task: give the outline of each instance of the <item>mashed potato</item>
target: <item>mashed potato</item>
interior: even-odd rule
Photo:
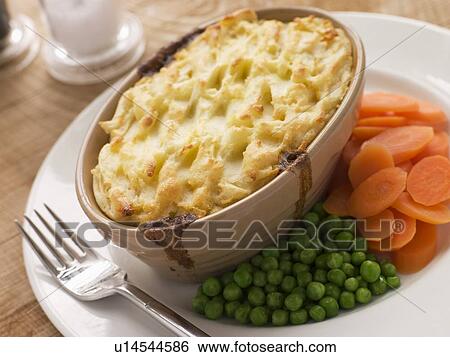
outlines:
[[[168,216],[191,213],[200,217],[219,210],[245,197],[270,181],[279,173],[278,159],[283,152],[306,148],[328,121],[339,105],[349,85],[352,71],[352,47],[343,30],[334,27],[331,21],[316,17],[297,18],[288,24],[273,20],[258,20],[253,10],[243,10],[225,18],[216,24],[210,26],[174,55],[172,61],[153,75],[142,78],[122,95],[112,120],[100,123],[102,127],[110,136],[110,142],[103,147],[98,158],[98,164],[93,171],[95,197],[101,209],[113,220],[143,222]]]

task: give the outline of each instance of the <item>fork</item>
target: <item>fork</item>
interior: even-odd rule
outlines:
[[[58,232],[54,231],[49,223],[38,211],[34,210],[35,214],[52,235],[53,239],[48,238],[27,215],[23,217],[59,264],[54,263],[34,241],[17,219],[15,222],[20,232],[47,269],[63,289],[78,300],[87,301],[99,300],[112,295],[118,294],[123,296],[145,311],[162,325],[178,336],[191,337],[203,337],[210,336],[171,309],[147,294],[136,286],[127,281],[127,275],[125,271],[113,262],[102,257],[85,243],[80,240],[76,234],[67,235],[78,249],[79,253],[65,241]],[[43,204],[50,214],[65,232],[72,232],[68,227],[48,205]],[[55,240],[66,254],[66,257],[54,247]]]

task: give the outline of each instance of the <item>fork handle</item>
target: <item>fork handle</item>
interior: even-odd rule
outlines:
[[[145,311],[161,324],[177,335],[185,337],[208,337],[210,336],[177,313],[168,307],[147,294],[137,287],[127,282],[124,283],[124,284],[116,288],[117,293],[125,297],[131,301],[137,306]]]

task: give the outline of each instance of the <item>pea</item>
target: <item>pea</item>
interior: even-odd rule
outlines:
[[[284,276],[282,281],[281,284],[281,291],[285,292],[286,293],[290,293],[297,285],[297,281],[293,276],[287,275],[289,276]]]
[[[306,272],[301,272],[297,274],[297,281],[298,285],[302,287],[306,287],[312,280],[312,274],[309,272],[304,271]]]
[[[226,301],[222,295],[218,295],[214,297],[210,300],[212,301],[216,301],[222,303],[220,304],[225,304]]]
[[[252,324],[256,326],[262,326],[266,324],[267,324],[269,316],[268,317],[268,312],[266,308],[262,306],[258,306],[253,308],[250,312],[249,317]]]
[[[348,263],[344,263],[341,268],[341,270],[345,273],[347,277],[354,277],[356,274],[356,270],[354,266],[352,264]]]
[[[355,294],[356,298],[356,301],[362,304],[366,304],[370,302],[372,298],[372,294],[370,290],[366,288],[362,287],[361,287],[357,289]]]
[[[329,254],[327,253],[325,253],[318,256],[315,261],[315,266],[320,269],[328,269],[327,263]]]
[[[300,255],[301,251],[299,250],[295,250],[292,254],[292,260],[295,262],[300,262]]]
[[[358,276],[356,276],[357,281],[358,279],[358,285],[359,287],[368,288],[368,284],[359,274]]]
[[[382,274],[386,277],[395,277],[397,273],[396,268],[392,263],[386,263],[381,265],[381,270]]]
[[[235,314],[235,312],[240,305],[240,302],[238,301],[231,301],[226,303],[225,303],[224,307],[225,315],[230,318],[233,318]]]
[[[345,249],[350,248],[354,240],[354,237],[352,233],[348,231],[342,231],[337,234],[335,238],[336,243],[340,248]]]
[[[337,250],[339,250],[338,249],[337,245],[334,242],[330,241],[325,241],[321,244],[324,246],[324,250],[327,252],[333,252]]]
[[[249,304],[247,303],[245,303],[238,306],[235,311],[234,318],[242,324],[246,324],[248,321],[249,316],[251,308]]]
[[[351,292],[347,291],[343,291],[345,292],[342,292],[340,297],[339,300],[339,306],[345,309],[350,309],[354,307],[355,305],[355,295]]]
[[[383,278],[379,278],[379,279],[369,285],[369,287],[373,295],[381,295],[385,293],[387,289],[387,285],[384,279]]]
[[[267,248],[263,250],[262,251],[261,253],[263,257],[271,257],[278,258],[280,255],[280,253],[278,249],[274,248]]]
[[[357,237],[354,242],[354,250],[356,251],[363,252],[367,251],[367,243],[366,239],[361,237]]]
[[[292,263],[291,261],[283,260],[279,262],[279,270],[280,270],[284,273],[282,274],[288,275],[292,273]]]
[[[254,285],[259,287],[263,287],[266,285],[267,281],[266,273],[258,270],[253,273],[253,283]]]
[[[307,298],[311,300],[316,301],[320,300],[324,295],[325,293],[325,287],[322,283],[318,282],[310,282],[307,286],[306,290],[306,294]]]
[[[320,216],[315,212],[308,212],[303,216],[303,220],[307,221],[316,226],[319,224],[320,220]]]
[[[250,286],[251,285],[253,280],[252,275],[252,273],[245,269],[241,269],[236,271],[235,271],[233,276],[234,280],[238,286],[242,288],[246,288]]]
[[[336,269],[340,268],[343,264],[343,256],[338,253],[333,253],[330,253],[327,260],[327,264],[328,268],[332,269]]]
[[[272,270],[268,272],[267,273],[267,282],[273,285],[277,285],[281,284],[283,277],[283,272],[280,270]]]
[[[357,252],[353,252],[351,256],[351,260],[352,264],[358,266],[362,264],[366,259],[366,254],[363,252],[359,251]]]
[[[284,297],[282,293],[278,292],[272,292],[267,294],[266,301],[267,306],[271,309],[279,309],[283,307],[284,301]]]
[[[319,202],[317,202],[312,208],[312,212],[316,213],[322,220],[322,218],[327,216],[327,212],[326,211],[323,207],[323,204]]]
[[[264,287],[265,292],[267,293],[276,292],[278,291],[278,287],[275,285],[270,284],[266,284]]]
[[[289,320],[292,325],[298,325],[306,323],[308,320],[308,313],[306,309],[300,309],[296,311],[291,311],[289,315]]]
[[[313,239],[319,238],[318,237],[318,230],[316,226],[312,225],[309,224],[306,228],[307,235]]]
[[[222,286],[225,286],[230,283],[234,281],[233,276],[233,272],[227,272],[223,274],[220,279]]]
[[[192,307],[194,311],[200,314],[204,314],[205,305],[209,300],[208,296],[205,296],[207,295],[200,293],[202,294],[199,294],[192,299]]]
[[[368,282],[368,283],[372,283],[376,281],[380,277],[381,271],[381,269],[378,263],[373,261],[367,260],[361,264],[360,270],[360,274],[364,280]]]
[[[325,285],[325,295],[333,298],[336,300],[338,300],[340,296],[341,292],[341,290],[338,286],[333,283],[328,283],[326,284]]]
[[[313,305],[309,310],[309,315],[314,321],[319,322],[325,320],[326,316],[326,311],[322,306],[318,305]]]
[[[289,263],[292,259],[292,257],[290,253],[286,252],[285,252],[281,254],[279,258],[280,262],[287,261],[289,261]]]
[[[278,261],[276,258],[272,257],[264,257],[262,262],[261,265],[261,269],[266,272],[269,272],[267,271],[278,269]]]
[[[310,269],[311,268],[307,265],[302,263],[294,263],[292,266],[292,274],[294,274],[294,276],[297,276],[298,273],[306,271],[307,273]]]
[[[295,311],[299,309],[303,304],[303,300],[301,296],[297,294],[290,294],[285,298],[284,303],[285,307],[289,310],[291,311]]]
[[[339,305],[337,301],[337,300],[332,297],[328,296],[327,296],[320,299],[319,304],[321,306],[325,309],[327,318],[331,318],[337,316],[339,312]]]
[[[222,286],[219,280],[220,279],[218,279],[214,277],[210,277],[205,280],[202,285],[202,290],[204,294],[210,297],[212,297],[220,294],[222,290]]]
[[[377,261],[377,259],[375,255],[371,253],[367,253],[366,256],[366,260],[372,261],[375,262]]]
[[[327,283],[327,271],[323,269],[316,269],[313,276],[313,280],[324,284]]]
[[[249,289],[247,297],[248,298],[248,302],[253,306],[260,306],[265,304],[266,296],[262,288],[253,286]]]
[[[285,310],[277,309],[278,310],[274,310],[272,314],[272,324],[276,326],[282,326],[287,325],[287,324],[289,320],[289,312]]]
[[[241,299],[243,295],[242,290],[235,282],[232,282],[225,286],[225,287],[223,291],[223,297],[228,301],[234,301],[239,300]]]
[[[310,245],[311,238],[310,237],[307,233],[303,232],[297,234],[293,237],[290,239],[290,243],[288,244],[292,247],[290,248],[296,250],[302,249],[307,249]]]
[[[343,258],[343,260],[344,264],[349,263],[351,263],[351,254],[349,252],[345,251],[338,252],[340,253]]]
[[[218,301],[211,300],[206,303],[204,311],[205,317],[212,320],[216,320],[222,317],[224,308],[222,303]]]
[[[357,279],[353,277],[349,277],[351,278],[347,278],[344,283],[344,286],[347,291],[354,292],[358,289],[359,284]]]
[[[305,250],[301,251],[300,256],[300,261],[305,264],[309,264],[308,265],[313,263],[316,257],[316,251],[308,249],[309,250]]]
[[[327,274],[328,281],[333,283],[340,287],[342,287],[344,284],[346,277],[346,275],[342,270],[338,269],[331,269]]]
[[[297,287],[292,290],[291,293],[292,294],[297,294],[302,297],[303,300],[307,299],[306,298],[306,291],[304,287],[297,286]]]
[[[236,270],[248,270],[251,274],[254,270],[254,267],[248,262],[242,262],[244,263],[240,263],[237,267]]]
[[[326,218],[322,223],[320,228],[322,233],[326,235],[328,232],[337,230],[341,228],[342,228],[342,222],[340,218],[336,215],[330,215],[326,217]]]
[[[400,287],[401,283],[400,278],[397,276],[390,276],[386,278],[386,282],[388,286],[392,289],[396,289]]]
[[[260,267],[262,263],[263,259],[263,256],[259,254],[256,255],[251,258],[251,264],[256,267]]]

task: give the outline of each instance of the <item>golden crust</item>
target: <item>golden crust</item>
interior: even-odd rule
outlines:
[[[279,172],[278,164],[281,153],[307,147],[327,122],[339,105],[348,88],[352,65],[351,45],[343,30],[334,27],[331,21],[311,16],[284,23],[273,20],[258,20],[253,10],[243,10],[231,15],[208,27],[185,47],[177,52],[170,63],[151,76],[142,78],[122,96],[112,119],[99,125],[110,135],[110,142],[102,148],[97,165],[93,171],[95,197],[102,210],[113,220],[143,222],[175,214],[193,213],[200,217],[221,209],[247,196],[274,178]]]

